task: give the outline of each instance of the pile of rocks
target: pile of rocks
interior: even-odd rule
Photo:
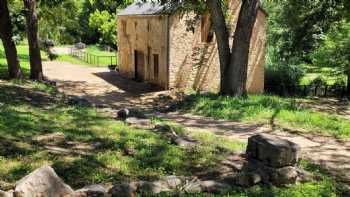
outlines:
[[[163,192],[172,193],[180,193],[217,192],[225,190],[230,188],[230,186],[224,183],[213,180],[202,181],[192,177],[172,176],[164,177],[155,181],[142,181],[117,184],[108,189],[101,185],[91,185],[75,191],[68,185],[64,183],[62,179],[58,177],[54,170],[49,166],[43,166],[17,182],[15,189],[10,191],[5,192],[0,190],[0,197],[76,197],[132,197],[138,194],[149,195],[155,195]]]
[[[162,193],[174,193],[178,194],[185,193],[192,193],[207,192],[214,193],[224,191],[232,187],[231,186],[222,182],[219,182],[214,180],[210,180],[202,181],[198,179],[189,177],[173,176],[167,176],[169,177],[164,177],[159,180],[155,181],[141,181],[114,185],[109,192],[110,196],[127,197],[132,197],[137,195],[135,194],[140,194],[143,196],[151,196],[156,195]]]
[[[243,186],[251,186],[261,182],[265,184],[272,184],[278,186],[283,186],[293,184],[295,184],[303,171],[298,169],[297,165],[300,157],[300,147],[296,144],[291,142],[274,136],[266,135],[256,135],[248,139],[248,146],[246,151],[247,159],[247,163],[244,165],[242,173],[237,177],[237,184]]]

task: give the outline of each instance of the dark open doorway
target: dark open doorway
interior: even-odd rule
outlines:
[[[144,72],[145,62],[144,53],[141,51],[136,50],[134,51],[135,65],[135,80],[142,82],[144,81]]]

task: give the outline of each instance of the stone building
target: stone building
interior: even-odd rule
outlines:
[[[119,70],[122,75],[129,78],[156,84],[164,89],[181,88],[191,88],[197,90],[202,90],[217,91],[219,88],[220,70],[217,46],[215,37],[209,15],[198,16],[193,13],[184,13],[179,11],[175,8],[168,5],[162,5],[152,2],[136,2],[120,12],[117,16],[118,29],[119,63]],[[247,88],[249,93],[259,93],[263,92],[264,86],[264,73],[267,14],[260,8],[254,28],[250,50]],[[241,4],[239,0],[232,0],[230,7],[230,14],[227,21],[231,35],[231,42],[232,44],[233,34],[237,21]]]

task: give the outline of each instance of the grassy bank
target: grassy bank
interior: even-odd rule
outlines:
[[[132,128],[103,114],[98,113],[95,108],[71,106],[64,103],[60,95],[56,93],[55,89],[39,83],[18,83],[0,81],[0,189],[6,190],[12,188],[16,181],[42,165],[47,164],[52,165],[57,173],[69,184],[76,188],[96,183],[100,183],[108,185],[124,181],[139,180],[153,180],[166,175],[177,175],[194,176],[204,172],[212,172],[219,169],[220,162],[236,151],[241,151],[245,148],[244,144],[208,133],[192,134],[193,137],[201,141],[202,145],[196,148],[187,150],[171,144],[168,139],[157,133],[151,131]],[[326,175],[320,174],[316,182],[301,184],[288,188],[278,188],[266,186],[258,186],[248,189],[234,188],[226,193],[217,196],[298,196],[336,196],[337,191],[335,182]],[[132,155],[124,153],[126,149],[134,151]],[[309,169],[314,173],[318,173],[316,169]],[[204,194],[187,196],[206,196]],[[178,128],[179,133],[186,132]]]
[[[300,107],[299,106],[294,99],[276,97],[274,96],[250,96],[247,98],[239,98],[225,97],[214,95],[207,96],[191,95],[184,102],[181,106],[183,110],[197,114],[222,119],[238,121],[269,124],[275,127],[280,127],[303,132],[310,132],[319,134],[330,135],[341,138],[346,138],[350,137],[350,121],[346,119],[320,112],[316,112]]]

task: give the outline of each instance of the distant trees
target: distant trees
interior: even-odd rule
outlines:
[[[22,77],[21,69],[20,68],[19,61],[17,56],[17,52],[15,44],[12,38],[13,37],[12,32],[12,27],[9,13],[8,4],[7,0],[0,0],[0,37],[3,43],[5,51],[7,61],[8,65],[9,77],[12,78],[18,78]]]

